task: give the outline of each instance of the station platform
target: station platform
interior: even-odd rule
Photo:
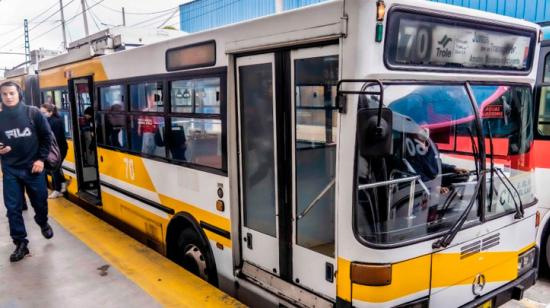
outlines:
[[[11,241],[5,209],[0,193],[0,277],[0,308],[25,307],[208,307],[245,307],[241,303],[188,272],[176,264],[64,198],[49,200],[50,223],[54,231],[54,237],[49,240],[45,239],[33,219],[34,213],[32,207],[23,214],[28,234],[30,254],[19,262],[11,263],[8,258],[15,248]]]

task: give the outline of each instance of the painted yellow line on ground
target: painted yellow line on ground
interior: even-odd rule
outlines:
[[[245,307],[241,303],[221,291],[198,278],[156,252],[130,237],[69,201],[63,198],[49,201],[50,216],[53,218],[69,232],[80,240],[115,268],[140,287],[164,306],[175,307]]]

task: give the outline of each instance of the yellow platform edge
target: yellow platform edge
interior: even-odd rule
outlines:
[[[108,263],[119,271],[141,288],[162,305],[166,307],[245,307],[244,305],[225,293],[195,276],[163,256],[67,200],[63,198],[48,201],[50,217],[54,219],[66,230],[85,244]]]

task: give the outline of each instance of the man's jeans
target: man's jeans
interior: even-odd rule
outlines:
[[[39,226],[44,226],[47,222],[48,209],[47,200],[48,195],[46,179],[44,172],[32,174],[30,168],[13,168],[2,164],[3,180],[3,191],[4,203],[6,207],[10,230],[10,234],[15,244],[22,242],[28,242],[27,235],[22,214],[22,207],[24,200],[23,187],[25,187],[28,196],[35,213],[34,219]]]

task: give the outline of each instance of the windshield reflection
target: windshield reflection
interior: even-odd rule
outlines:
[[[464,85],[385,85],[384,105],[393,112],[392,140],[393,144],[392,154],[381,157],[364,157],[357,153],[357,203],[355,219],[357,233],[369,242],[381,244],[397,243],[419,238],[446,231],[455,223],[474,195],[479,176],[479,149],[478,138],[483,135],[476,129],[476,110],[493,128],[494,142],[502,136],[513,136],[515,147],[507,146],[505,155],[527,152],[531,136],[521,128],[528,118],[517,108],[505,118],[497,118],[495,114],[499,109],[497,102],[506,101],[513,110],[512,98],[502,98],[514,92],[521,102],[529,101],[529,88],[519,88],[526,97],[522,100],[515,87],[491,86],[472,86],[479,109],[475,110]],[[378,96],[361,96],[359,102],[359,108],[377,108]],[[470,212],[466,223],[479,220],[476,200]],[[499,205],[499,214],[514,209],[512,204],[509,209]],[[358,132],[359,149],[364,139]],[[497,182],[493,189],[500,189]]]

